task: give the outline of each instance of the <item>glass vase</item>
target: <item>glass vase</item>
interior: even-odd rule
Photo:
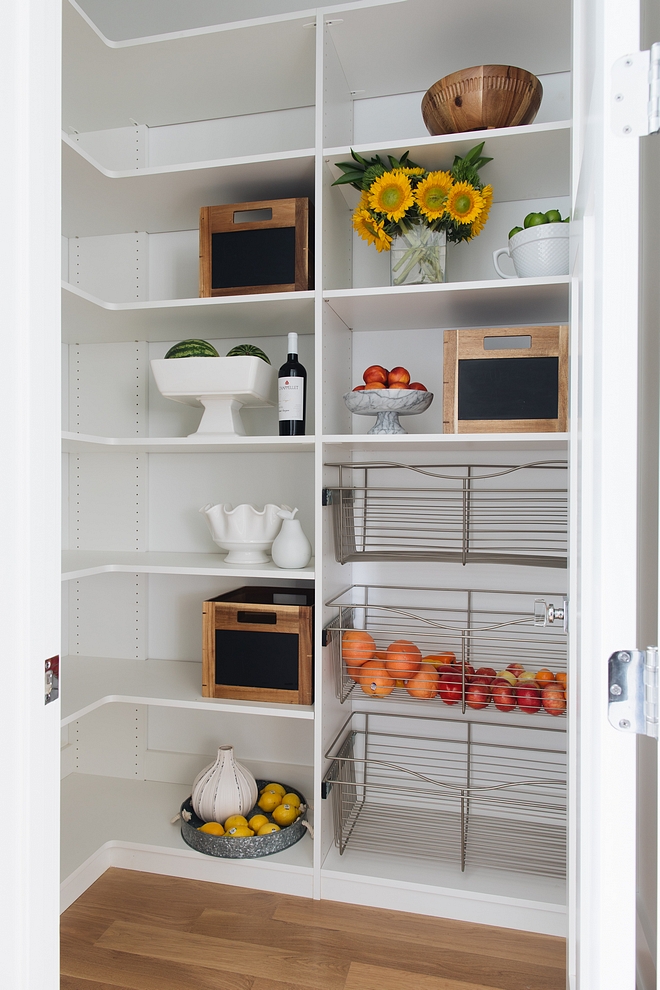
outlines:
[[[396,235],[393,239],[390,251],[390,285],[398,285],[440,283],[446,281],[446,230],[432,230],[423,225],[414,225],[407,232]]]

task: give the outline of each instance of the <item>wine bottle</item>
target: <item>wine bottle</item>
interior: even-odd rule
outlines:
[[[288,333],[288,349],[287,362],[280,367],[278,376],[279,436],[305,435],[305,428],[306,395],[307,389],[307,374],[305,369],[298,359],[298,333]]]

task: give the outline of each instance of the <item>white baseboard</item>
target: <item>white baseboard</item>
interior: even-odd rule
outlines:
[[[175,850],[117,841],[109,841],[99,848],[95,853],[61,884],[61,911],[65,910],[110,867],[114,867],[177,877],[252,888],[311,898],[313,894],[313,872],[311,868],[280,865],[276,862],[267,862],[263,859],[255,860],[216,859],[202,855],[192,850]]]
[[[439,888],[430,889],[420,884],[404,883],[321,870],[321,898],[330,900],[388,909],[474,923],[564,937],[567,933],[567,916],[565,906],[514,898],[496,896],[480,893]]]

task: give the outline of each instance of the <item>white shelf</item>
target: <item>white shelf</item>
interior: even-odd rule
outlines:
[[[62,448],[64,452],[80,454],[92,452],[97,453],[202,453],[301,453],[314,451],[314,436],[282,437],[278,436],[230,437],[218,442],[210,442],[201,436],[175,437],[137,437],[121,438],[105,437],[74,433],[64,431],[62,435]]]
[[[63,142],[63,234],[67,237],[105,235],[137,231],[156,232],[199,229],[199,208],[220,202],[237,202],[314,195],[314,149],[269,155],[120,172],[107,171],[64,135]]]
[[[181,805],[191,792],[191,784],[177,784],[73,773],[62,780],[62,844],[61,859],[62,879],[68,878],[106,843],[131,844],[138,862],[140,849],[149,852],[158,850],[207,864],[210,872],[215,861],[190,848],[181,837],[179,824],[170,824]],[[292,847],[272,856],[244,861],[221,861],[268,869],[285,868],[301,872],[311,872],[313,849],[312,841],[306,836]],[[299,768],[309,778],[310,768]],[[247,875],[244,885],[252,886]],[[289,783],[290,777],[282,776]]]
[[[355,331],[383,331],[390,330],[531,325],[568,322],[570,276],[504,280],[490,280],[404,287],[384,286],[376,288],[338,289],[324,291],[324,298],[344,324]]]
[[[66,343],[83,343],[109,341],[179,341],[184,333],[193,336],[214,338],[264,336],[281,336],[294,331],[300,334],[314,333],[314,295],[313,291],[245,295],[239,296],[161,300],[135,303],[115,303],[101,300],[68,283],[62,283],[62,312],[63,338]]]
[[[226,565],[222,554],[124,551],[81,551],[64,551],[62,580],[66,581],[109,572],[142,573],[271,579],[278,578],[282,580],[314,580],[314,558],[305,569],[281,569],[270,561],[257,567]]]
[[[564,433],[494,433],[492,434],[436,434],[378,435],[357,434],[353,435],[323,435],[322,442],[328,445],[338,445],[356,451],[396,452],[402,454],[408,451],[427,451],[431,449],[439,453],[465,451],[558,451],[566,453],[570,434]]]
[[[104,705],[114,702],[239,713],[245,715],[263,715],[310,720],[314,718],[313,706],[275,704],[203,698],[200,693],[202,675],[200,662],[122,659],[70,656],[63,658],[61,672],[62,725],[66,725]]]
[[[315,32],[304,28],[314,16],[297,14],[263,18],[247,27],[241,23],[215,26],[122,42],[107,41],[93,30],[69,3],[64,3],[63,102],[63,126],[85,131],[127,126],[131,118],[152,127],[165,124],[240,115],[315,104]]]
[[[544,197],[569,196],[570,184],[570,151],[571,121],[554,121],[524,126],[450,134],[383,143],[354,146],[354,150],[366,158],[379,154],[384,158],[388,153],[399,159],[405,151],[409,151],[411,160],[429,170],[450,169],[455,155],[464,156],[474,145],[486,141],[484,155],[494,158],[484,169],[484,181],[493,185],[495,202],[514,202],[538,197],[541,189]],[[350,146],[323,149],[323,153],[334,179],[342,174],[335,162],[350,160]],[[355,207],[360,194],[349,185],[339,186],[351,208]]]

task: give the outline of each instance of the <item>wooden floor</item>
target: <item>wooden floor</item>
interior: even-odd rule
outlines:
[[[565,986],[565,944],[563,939],[389,911],[295,897],[111,868],[62,915],[61,990],[292,990],[563,990]]]

